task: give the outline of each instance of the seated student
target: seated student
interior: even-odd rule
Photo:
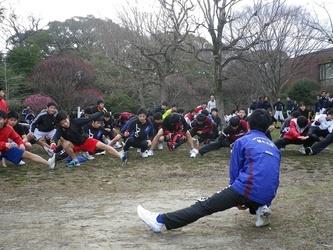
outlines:
[[[325,138],[319,141],[320,142],[314,143],[311,147],[307,147],[303,150],[300,150],[301,153],[308,155],[315,155],[321,152],[322,151],[333,142],[333,110],[329,108],[326,115],[320,115],[317,119],[313,124],[314,126],[311,127],[309,133],[313,137],[318,141],[319,137],[323,137]]]
[[[7,118],[7,123],[10,127],[11,125],[15,131],[21,138],[25,144],[26,149],[27,147],[31,147],[31,143],[29,141],[33,138],[28,138],[29,128],[29,127],[22,125],[19,122],[18,124],[19,118],[19,116],[17,112],[12,111],[8,113]]]
[[[320,137],[325,137],[330,133],[332,132],[331,129],[333,129],[333,109],[330,109],[326,111],[326,114],[321,114],[317,116],[315,120],[312,124],[309,130],[309,136],[312,136],[316,141],[320,141]]]
[[[156,147],[159,142],[161,137],[163,136],[167,142],[168,147],[171,152],[173,150],[182,144],[187,141],[191,148],[190,153],[190,158],[195,158],[198,153],[198,151],[194,146],[192,137],[189,131],[188,132],[189,127],[184,117],[176,113],[170,115],[163,121],[162,126],[154,138],[151,145],[150,149],[148,153],[150,156],[155,155],[153,151]]]
[[[37,144],[41,145],[44,149],[49,155],[52,155],[52,151],[49,146],[48,141],[52,139],[56,131],[55,126],[55,116],[57,112],[57,107],[55,103],[51,102],[47,104],[47,109],[44,111],[40,112],[32,123],[31,126],[29,136],[34,136],[34,137],[37,142]]]
[[[264,110],[255,110],[249,118],[249,122],[251,130],[248,134],[236,141],[234,145],[230,162],[230,185],[224,189],[207,198],[201,199],[189,207],[172,212],[164,213],[153,213],[145,209],[140,204],[137,208],[137,212],[140,219],[153,231],[157,233],[161,232],[165,228],[168,230],[179,228],[187,225],[205,216],[221,211],[236,207],[242,210],[249,208],[250,214],[256,214],[256,220],[255,224],[258,228],[269,224],[270,206],[277,193],[279,182],[280,162],[281,158],[279,150],[275,146],[265,135],[265,131],[269,128],[270,118]]]
[[[110,146],[103,143],[93,138],[89,138],[88,134],[84,132],[84,127],[96,118],[104,116],[102,112],[98,112],[92,115],[88,118],[82,118],[70,119],[65,111],[62,111],[57,114],[56,119],[56,123],[58,127],[54,137],[53,138],[52,149],[59,143],[65,151],[73,160],[66,166],[70,167],[79,166],[80,164],[75,154],[79,152],[87,152],[90,154],[94,154],[98,150],[106,151],[107,153],[116,157],[122,160],[122,161],[126,161],[126,157],[124,155],[120,155],[115,149]]]
[[[30,148],[31,147],[31,143],[30,143],[27,135],[29,132],[29,128],[28,126],[24,126],[18,123],[19,119],[19,115],[17,112],[11,111],[7,114],[7,125],[13,127],[14,131],[20,136],[24,143],[26,148]],[[3,166],[6,166],[6,163],[4,157],[2,162]],[[25,163],[26,162],[22,161],[17,165],[25,165]]]
[[[0,110],[0,157],[5,159],[17,165],[24,159],[26,159],[49,166],[50,169],[54,169],[55,165],[55,155],[48,160],[46,160],[39,156],[30,152],[26,151],[25,148],[24,142],[18,134],[14,130],[11,126],[7,124],[7,114]],[[9,142],[10,139],[13,142]]]
[[[98,118],[94,118],[90,124],[89,123],[84,127],[85,131],[84,132],[88,134],[90,138],[93,138],[103,143],[107,144],[104,135],[105,131],[102,125],[103,123],[103,117],[96,117]]]
[[[211,118],[210,118],[202,113],[198,114],[194,121],[193,121],[191,125],[192,129],[190,131],[192,137],[197,136],[198,136],[199,142],[200,143],[204,141],[206,145],[210,140],[216,139],[217,135],[218,134],[216,125]]]
[[[108,143],[109,145],[115,147],[113,148],[118,149],[122,147],[122,146],[119,141],[120,141],[121,137],[117,137],[118,134],[116,129],[115,128],[115,122],[113,118],[110,114],[109,112],[108,112],[104,114],[104,126],[103,124],[104,130],[104,135],[109,142]]]
[[[152,141],[157,134],[158,132],[162,127],[163,120],[162,117],[162,113],[158,112],[156,113],[154,113],[150,120],[153,126],[153,131],[152,135],[150,139]],[[158,146],[157,146],[159,150],[163,150],[164,135],[159,138]]]
[[[246,121],[245,120],[241,120],[238,116],[235,116],[229,119],[229,126],[224,129],[222,133],[215,141],[203,146],[199,151],[200,155],[204,156],[203,155],[211,151],[216,150],[222,147],[229,147],[238,139],[245,135],[248,131],[248,125]]]
[[[194,121],[196,114],[195,110],[193,109],[191,110],[187,113],[186,113],[184,117],[188,125],[191,127],[191,123]]]
[[[131,119],[125,131],[123,132],[125,137],[127,138],[123,149],[127,157],[127,155],[130,147],[139,148],[141,152],[141,156],[144,158],[148,157],[148,149],[151,144],[150,137],[152,136],[153,130],[153,126],[149,120],[147,118],[147,113],[145,109],[140,109],[137,113],[137,117]]]
[[[305,147],[309,147],[315,142],[314,138],[313,138],[309,136],[308,135],[309,128],[311,123],[310,122],[307,118],[303,116],[299,116],[298,118],[295,118],[290,121],[290,126],[288,130],[283,136],[284,137],[274,142],[278,149],[283,148],[287,145],[291,144],[302,145]]]
[[[157,113],[161,113],[163,116],[164,112],[168,109],[168,102],[164,101],[163,100],[162,104],[154,109],[153,114]]]
[[[290,113],[288,118],[284,121],[280,129],[280,137],[283,137],[285,133],[289,131],[290,125],[290,121],[293,119],[297,118],[301,115],[299,111],[296,110]]]

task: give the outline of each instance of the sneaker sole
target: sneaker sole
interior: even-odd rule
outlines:
[[[143,217],[141,213],[142,209],[143,211],[144,209],[143,207],[139,205],[137,208],[137,213],[141,221],[149,227],[149,229],[155,233],[161,233],[161,230],[154,229],[154,227],[153,227],[143,219],[141,218]]]

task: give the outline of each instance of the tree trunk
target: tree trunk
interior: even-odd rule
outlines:
[[[141,84],[138,89],[138,95],[141,108],[145,108],[145,102],[144,93],[143,95],[144,91],[144,86]]]
[[[167,90],[166,81],[165,77],[161,77],[160,80],[161,85],[160,88],[160,98],[161,104],[164,101],[168,101],[166,100],[167,98],[167,92],[166,94]]]
[[[222,88],[222,81],[223,83],[222,76],[222,66],[220,63],[220,54],[219,56],[218,53],[214,55],[215,60],[214,63],[214,92],[216,97],[216,101],[217,107],[220,112],[222,120],[224,121],[224,116],[225,112],[224,107],[224,98]]]

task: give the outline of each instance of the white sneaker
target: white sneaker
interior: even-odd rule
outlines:
[[[137,209],[137,213],[139,217],[152,231],[156,233],[160,233],[164,227],[164,224],[160,223],[157,222],[157,215],[158,217],[159,213],[153,213],[145,209],[140,205],[138,205]]]
[[[147,158],[149,155],[148,151],[149,152],[148,150],[145,151],[141,153],[142,158]]]
[[[154,156],[154,152],[151,148],[149,151],[148,149],[148,156]]]
[[[122,146],[118,141],[114,144],[114,148],[116,149],[118,149],[122,148]]]
[[[161,143],[158,144],[158,148],[159,150],[163,150],[164,146],[162,141]]]
[[[265,205],[260,207],[259,207],[256,212],[256,219],[255,226],[258,227],[262,227],[270,224],[270,222],[269,217],[271,213],[271,209],[267,206]]]
[[[93,160],[96,158],[92,156],[87,152],[85,152],[81,155],[88,160]]]
[[[25,162],[21,160],[18,164],[20,166],[22,166],[26,164]]]
[[[48,164],[50,169],[54,169],[56,164],[56,154],[55,155],[54,153],[52,157],[48,159]]]
[[[103,155],[107,154],[106,153],[105,151],[103,151],[95,153],[96,156]]]
[[[7,167],[6,160],[7,159],[3,158],[2,158],[1,162],[2,160],[2,165],[3,167]],[[0,152],[0,154],[1,154],[1,153]]]
[[[190,156],[191,158],[195,158],[199,152],[196,148],[194,148],[190,150]]]

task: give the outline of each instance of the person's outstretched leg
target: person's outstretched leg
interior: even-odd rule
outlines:
[[[314,155],[319,153],[325,149],[328,146],[332,143],[333,143],[333,132],[329,134],[322,140],[321,141],[314,144],[310,147],[306,148],[305,151],[307,155]]]
[[[230,144],[227,140],[225,136],[221,135],[216,139],[216,140],[208,144],[203,146],[199,151],[200,154],[203,155],[211,151],[216,150],[222,147],[229,147],[230,145]]]
[[[189,207],[172,212],[163,214],[156,214],[152,213],[138,205],[138,214],[141,219],[155,232],[161,231],[164,225],[169,230],[185,226],[205,216],[237,206],[245,204],[247,199],[240,195],[229,187],[221,191],[206,199],[198,200],[196,203]]]

